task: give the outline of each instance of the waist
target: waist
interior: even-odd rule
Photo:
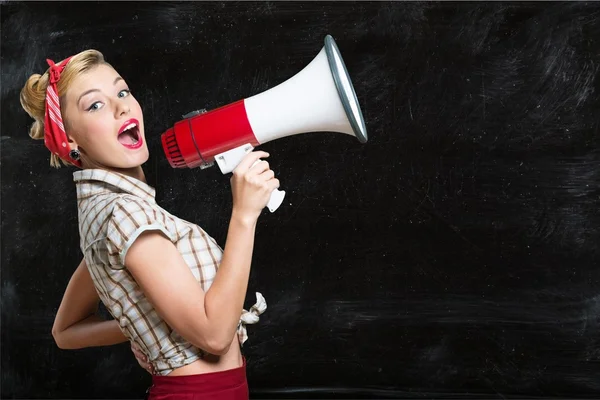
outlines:
[[[219,398],[218,394],[229,393],[247,393],[246,360],[242,356],[242,365],[238,367],[216,372],[184,375],[170,375],[164,376],[156,375],[152,377],[152,386],[150,390],[150,400],[156,395],[167,394],[190,393],[201,393],[206,396],[213,395]],[[234,398],[243,398],[243,396]]]
[[[171,376],[190,375],[217,372],[238,367],[242,365],[242,357],[240,345],[238,344],[237,335],[233,336],[231,344],[227,353],[219,356],[207,353],[187,342],[174,331],[160,342],[143,342],[138,344],[148,356],[153,367],[157,375],[166,376]],[[126,331],[130,340],[134,340],[136,332]]]
[[[239,346],[232,345],[230,349],[226,354],[220,356],[204,353],[202,357],[184,366],[178,367],[167,373],[163,373],[159,375],[172,377],[177,376],[198,375],[202,374],[222,372],[222,371],[235,369],[243,366],[244,361]]]

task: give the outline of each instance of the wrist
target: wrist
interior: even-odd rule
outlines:
[[[254,215],[247,212],[243,212],[239,210],[234,208],[232,212],[231,219],[231,224],[235,224],[242,227],[247,228],[254,228],[256,225],[258,219],[258,215]]]

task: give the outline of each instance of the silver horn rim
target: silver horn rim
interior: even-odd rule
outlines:
[[[351,79],[336,43],[331,35],[325,36],[325,50],[332,75],[342,104],[355,135],[360,143],[366,143],[368,139],[367,131],[361,109]]]

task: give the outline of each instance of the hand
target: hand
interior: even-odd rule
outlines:
[[[269,200],[271,193],[279,187],[279,180],[274,177],[274,173],[269,167],[269,163],[261,158],[265,158],[270,155],[263,151],[257,151],[247,154],[233,172],[231,180],[233,200],[233,212],[244,220],[253,222],[257,219]]]
[[[153,375],[154,375],[155,371],[151,364],[148,362],[147,358],[144,354],[141,349],[136,343],[132,342],[131,343],[131,349],[135,356],[140,366],[148,372]]]

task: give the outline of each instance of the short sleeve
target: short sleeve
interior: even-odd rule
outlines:
[[[125,265],[125,258],[128,250],[139,236],[145,231],[154,230],[162,232],[171,242],[175,243],[178,237],[174,228],[173,222],[168,220],[164,214],[157,211],[152,205],[145,201],[138,199],[128,199],[124,198],[116,201],[107,225],[107,247],[110,264],[113,269],[123,269]]]

